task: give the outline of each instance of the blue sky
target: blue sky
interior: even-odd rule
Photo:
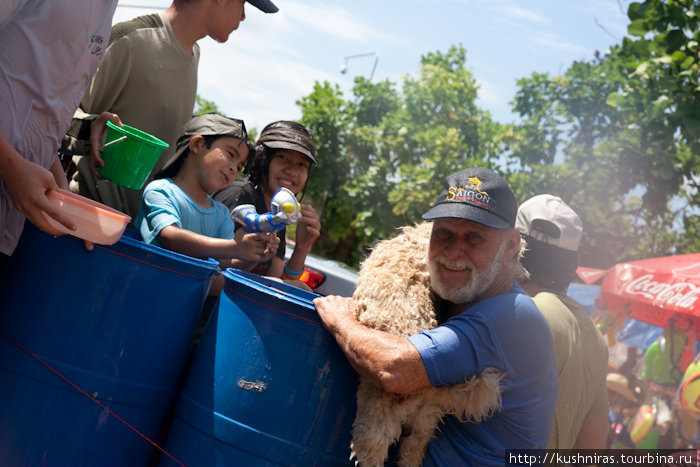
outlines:
[[[261,129],[268,122],[281,119],[298,119],[301,115],[295,101],[311,92],[315,81],[337,83],[347,98],[351,97],[353,78],[358,75],[369,77],[375,61],[374,55],[349,59],[347,73],[341,74],[339,69],[346,56],[373,52],[379,57],[373,81],[387,79],[399,84],[403,75],[417,73],[421,56],[434,51],[446,52],[451,45],[463,45],[467,51],[467,65],[480,86],[478,105],[503,123],[515,120],[508,104],[514,96],[517,80],[534,72],[562,73],[573,61],[591,59],[595,50],[603,52],[620,41],[625,34],[628,21],[625,12],[630,0],[274,0],[280,9],[278,13],[267,15],[246,4],[246,19],[224,45],[207,38],[202,40],[198,93],[205,98],[214,101],[225,114],[245,119],[248,127]],[[122,21],[152,11],[144,8],[132,8],[124,5],[145,5],[164,8],[170,4],[169,0],[120,0],[114,21]]]

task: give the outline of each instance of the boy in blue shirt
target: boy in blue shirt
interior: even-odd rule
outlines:
[[[140,209],[135,222],[145,242],[157,245],[186,255],[203,258],[211,257],[220,261],[222,268],[229,267],[232,259],[259,261],[271,258],[276,252],[279,242],[276,236],[265,233],[234,233],[234,224],[227,207],[211,198],[210,194],[231,185],[248,158],[251,146],[243,121],[211,113],[192,118],[185,126],[184,131],[178,140],[175,153],[144,191]]]

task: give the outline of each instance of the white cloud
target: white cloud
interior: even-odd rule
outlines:
[[[404,40],[370,27],[367,21],[341,7],[325,2],[303,2],[279,0],[280,13],[266,15],[248,7],[246,20],[225,44],[218,44],[209,39],[200,40],[201,53],[198,94],[217,103],[222,111],[244,119],[249,127],[261,128],[270,121],[282,119],[299,119],[301,112],[295,101],[311,93],[315,82],[352,83],[351,73],[341,76],[338,71],[343,56],[368,50],[368,46],[379,42],[397,44]],[[371,69],[371,61],[366,65],[358,66],[357,70]]]
[[[369,27],[366,20],[331,2],[325,2],[312,5],[307,2],[285,1],[285,10],[288,10],[288,17],[298,25],[303,25],[321,32],[325,35],[354,41],[366,44],[373,44],[379,42],[402,43],[406,41],[402,38],[398,38],[379,30]]]
[[[520,38],[521,42],[518,47],[527,49],[530,55],[539,56],[549,53],[564,54],[568,56],[573,55],[577,58],[581,56],[589,56],[593,54],[589,48],[574,42],[562,36],[562,31],[558,30],[556,26],[551,24],[549,19],[533,11],[523,9],[513,5],[504,6],[503,14],[499,20],[508,26],[504,26],[513,30],[511,36]]]
[[[259,50],[234,45],[208,44],[209,40],[202,42],[203,53],[200,62],[198,93],[204,98],[214,101],[225,113],[244,119],[250,128],[255,127],[260,128],[271,121],[282,119],[298,119],[301,115],[295,101],[311,92],[315,81],[332,80],[331,76],[324,71],[297,61],[292,57],[265,52],[263,47]]]
[[[533,23],[539,25],[547,25],[551,22],[549,19],[531,10],[525,9],[519,6],[514,2],[507,3],[501,2],[499,9],[505,17],[518,21],[525,21],[529,23]]]
[[[488,16],[493,18],[500,22],[507,22],[513,24],[523,24],[523,22],[539,25],[547,25],[551,24],[550,19],[532,9],[527,9],[522,6],[522,2],[515,0],[479,0],[477,5],[471,5],[469,1],[464,1],[464,8],[469,8],[476,11],[483,9],[489,12]]]
[[[562,51],[577,55],[580,54],[592,56],[592,52],[589,48],[573,43],[567,41],[557,34],[550,32],[540,32],[531,34],[530,41],[536,45],[545,48]]]

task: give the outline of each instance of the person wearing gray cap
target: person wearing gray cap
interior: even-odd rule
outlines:
[[[289,189],[296,195],[302,193],[307,183],[312,165],[317,163],[316,152],[312,136],[303,125],[292,121],[278,121],[269,124],[263,129],[257,141],[254,154],[246,168],[247,178],[237,181],[231,186],[215,194],[213,198],[225,204],[231,211],[239,205],[248,204],[254,205],[258,213],[269,212],[272,197],[277,190],[282,187]],[[236,267],[253,271],[258,274],[281,279],[286,282],[304,288],[308,288],[298,280],[304,271],[306,257],[320,234],[320,223],[317,212],[309,204],[301,204],[301,217],[297,223],[295,248],[289,260],[284,264],[286,245],[286,228],[277,232],[280,243],[275,258],[253,265],[238,261]],[[237,224],[236,229],[242,229],[243,225]]]
[[[208,194],[230,185],[235,179],[247,160],[250,150],[250,145],[243,121],[229,118],[216,114],[207,114],[193,118],[185,127],[183,133],[178,140],[175,153],[166,163],[162,171],[156,175],[156,179],[147,185],[135,223],[146,243],[153,244],[194,257],[219,259],[223,267],[229,267],[233,258],[251,261],[258,261],[274,255],[278,242],[265,233],[255,233],[234,235],[234,225],[227,208]]]
[[[508,463],[506,449],[545,449],[550,435],[557,391],[557,376],[550,332],[546,321],[531,299],[513,280],[520,272],[521,237],[514,227],[517,209],[515,196],[504,179],[489,169],[473,167],[445,177],[443,192],[422,218],[433,222],[430,239],[425,250],[432,290],[443,300],[439,326],[404,338],[359,324],[353,299],[334,296],[318,298],[313,301],[325,326],[335,338],[354,368],[384,391],[403,394],[430,387],[448,386],[463,382],[490,367],[504,372],[501,410],[481,423],[463,421],[453,415],[446,415],[428,446],[422,466],[501,466]]]
[[[200,53],[199,40],[207,36],[223,44],[245,19],[245,0],[174,0],[166,10],[142,16],[114,25],[108,43],[100,44],[105,59],[86,90],[60,152],[65,165],[72,161],[75,169],[69,186],[72,191],[118,209],[134,218],[138,211],[143,190],[134,190],[115,184],[99,175],[98,169],[105,165],[100,149],[105,140],[107,120],[121,126],[122,122],[159,138],[170,146],[157,161],[152,173],[157,173],[173,153],[180,130],[192,116],[197,93],[198,67]],[[249,0],[248,3],[265,13],[273,13],[279,10],[270,0]]]
[[[549,445],[549,449],[601,449],[605,447],[608,425],[609,404],[606,386],[606,377],[608,366],[608,349],[605,341],[583,306],[567,295],[567,288],[575,276],[578,265],[578,251],[584,225],[578,215],[558,197],[548,194],[542,194],[533,197],[522,203],[518,210],[516,225],[526,242],[526,250],[521,261],[530,276],[518,278],[519,284],[530,294],[550,326],[559,377],[559,393]]]

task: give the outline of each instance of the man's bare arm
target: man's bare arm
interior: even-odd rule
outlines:
[[[315,299],[314,304],[325,326],[337,341],[353,368],[359,373],[387,392],[408,393],[431,386],[422,360],[417,350],[407,339],[365,326],[358,322],[353,300],[345,297],[329,296]]]

